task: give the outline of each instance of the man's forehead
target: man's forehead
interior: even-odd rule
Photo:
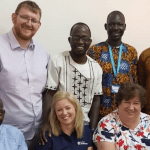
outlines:
[[[113,12],[109,14],[107,20],[108,23],[110,20],[119,19],[122,21],[125,21],[125,19],[124,15],[120,12]]]
[[[21,12],[25,12],[23,13],[27,12],[32,13],[36,15],[39,15],[40,17],[40,13],[39,10],[34,10],[27,6],[22,6],[19,11],[19,14]]]
[[[75,25],[73,28],[71,35],[72,34],[79,32],[82,33],[88,32],[90,34],[89,28],[85,25]]]

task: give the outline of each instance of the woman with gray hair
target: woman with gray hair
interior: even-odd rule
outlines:
[[[78,101],[74,95],[68,92],[62,91],[58,91],[54,96],[52,101],[51,110],[50,114],[49,115],[50,122],[52,133],[51,137],[48,137],[48,131],[46,134],[48,141],[45,145],[36,145],[36,150],[93,150],[92,145],[92,138],[91,131],[88,125],[84,126],[83,123],[83,115],[81,107]]]
[[[116,100],[118,105],[118,109],[109,114],[108,115],[101,119],[94,134],[93,139],[95,143],[99,150],[146,150],[150,149],[150,116],[141,112],[141,110],[145,104],[146,102],[146,90],[141,86],[135,83],[125,83],[120,86],[120,87],[118,92],[116,96]]]

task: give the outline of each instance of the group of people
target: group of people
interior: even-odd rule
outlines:
[[[0,129],[1,133],[0,144],[0,149],[11,150],[47,150],[51,149],[58,150],[68,150],[73,149],[92,150],[97,148],[100,150],[114,150],[119,149],[130,150],[135,149],[142,150],[150,149],[150,105],[149,62],[149,53],[150,49],[143,51],[140,56],[138,61],[136,48],[122,42],[122,37],[126,27],[124,15],[119,11],[113,11],[108,15],[106,24],[104,25],[109,38],[105,41],[97,44],[90,47],[92,41],[90,27],[86,24],[81,22],[77,23],[72,26],[68,40],[71,47],[71,51],[66,51],[52,57],[32,38],[41,26],[41,9],[34,1],[23,1],[18,6],[16,10],[12,15],[13,28],[7,33],[0,36]]]

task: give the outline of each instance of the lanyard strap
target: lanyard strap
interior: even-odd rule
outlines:
[[[117,73],[116,70],[113,57],[112,50],[111,46],[109,45],[108,45],[110,56],[113,69],[114,75],[117,79],[117,75],[119,71],[121,59],[122,47],[122,43],[119,48],[119,56],[117,68]]]

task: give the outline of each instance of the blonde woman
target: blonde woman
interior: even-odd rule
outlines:
[[[88,125],[84,126],[83,123],[83,115],[80,104],[74,95],[68,92],[63,91],[59,91],[54,95],[51,107],[51,111],[49,117],[52,130],[52,134],[51,137],[48,137],[48,131],[46,134],[48,141],[45,145],[36,145],[36,150],[93,150],[92,145],[92,139],[91,132]]]

